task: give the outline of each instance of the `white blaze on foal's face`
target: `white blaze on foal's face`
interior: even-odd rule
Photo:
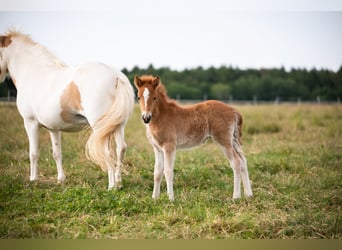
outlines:
[[[147,111],[147,107],[149,98],[150,96],[150,92],[148,88],[145,88],[143,93],[144,103],[145,104],[144,111],[142,113],[142,118],[145,124],[149,123],[152,117],[152,115],[150,111]]]
[[[145,88],[143,94],[145,105],[145,110],[147,106],[147,103],[150,93],[148,89],[149,88]]]

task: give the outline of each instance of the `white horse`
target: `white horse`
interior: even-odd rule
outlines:
[[[115,70],[104,64],[98,63],[84,63],[75,68],[68,67],[41,45],[35,42],[27,35],[14,31],[10,31],[0,37],[0,83],[4,80],[8,72],[17,89],[17,107],[24,121],[24,125],[29,139],[30,177],[31,182],[37,180],[38,176],[37,164],[39,155],[39,127],[48,129],[51,139],[54,158],[57,166],[58,182],[65,181],[65,176],[62,165],[61,140],[61,131],[74,132],[90,127],[91,133],[86,145],[86,154],[88,158],[100,166],[104,171],[108,171],[109,189],[121,187],[121,169],[123,157],[127,146],[124,139],[124,131],[128,118],[133,110],[134,102],[134,91],[127,77],[119,71]],[[116,160],[114,160],[114,150],[112,146],[114,139],[116,146]]]

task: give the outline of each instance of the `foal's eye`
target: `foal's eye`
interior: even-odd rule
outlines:
[[[154,102],[156,99],[156,97],[154,97],[153,100]]]
[[[137,100],[140,101],[141,97],[137,97]]]

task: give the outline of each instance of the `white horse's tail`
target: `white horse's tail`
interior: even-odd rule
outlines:
[[[95,124],[92,129],[92,132],[86,144],[86,154],[87,158],[100,166],[103,171],[107,170],[109,166],[115,166],[113,145],[114,141],[114,135],[117,129],[121,129],[121,126],[125,126],[130,115],[131,115],[134,105],[134,91],[127,77],[123,75],[117,77],[115,94],[113,103],[108,112],[101,117]]]

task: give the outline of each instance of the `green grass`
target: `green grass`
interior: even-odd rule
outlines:
[[[129,175],[123,175],[124,189],[119,191],[107,191],[107,175],[85,158],[84,149],[87,132],[62,135],[63,145],[63,161],[67,179],[64,184],[57,184],[55,164],[51,155],[51,149],[48,132],[41,128],[41,153],[39,163],[39,181],[31,183],[29,179],[28,141],[23,127],[23,123],[15,106],[0,105],[0,238],[118,238],[122,239],[223,238],[342,238],[342,107],[335,105],[303,105],[291,105],[237,106],[244,118],[243,140],[254,194],[253,198],[236,200],[232,200],[233,184],[232,172],[219,149],[211,142],[192,151],[178,151],[175,168],[175,202],[169,202],[166,193],[165,180],[163,180],[160,200],[152,201],[154,154],[145,136],[145,129],[140,119],[138,107],[129,121],[126,131],[126,138],[129,146],[125,162]]]

